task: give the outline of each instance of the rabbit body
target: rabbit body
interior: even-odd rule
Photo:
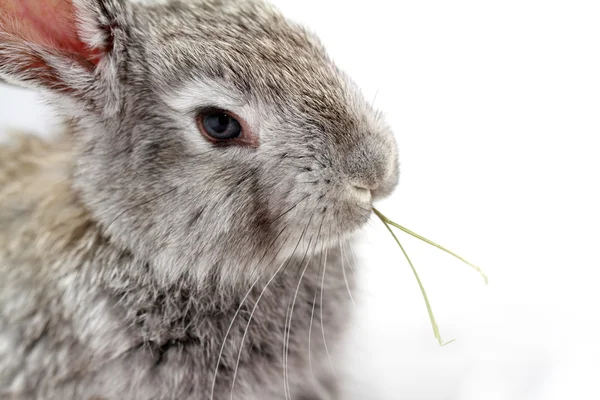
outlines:
[[[335,362],[351,312],[348,291],[353,284],[344,247],[351,245],[351,235],[371,217],[371,201],[391,193],[398,179],[397,154],[394,138],[379,114],[372,110],[350,79],[332,63],[316,37],[280,15],[278,11],[261,1],[174,1],[144,6],[119,0],[63,0],[52,28],[39,31],[27,18],[0,17],[0,78],[42,90],[67,121],[63,133],[48,140],[24,133],[0,147],[0,397],[14,399],[339,399]],[[202,117],[213,112],[239,119],[243,135],[224,142],[207,136]],[[19,15],[21,3],[9,0],[4,9]]]

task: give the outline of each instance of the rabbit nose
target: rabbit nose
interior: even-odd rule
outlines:
[[[345,170],[349,183],[354,190],[372,192],[376,190],[380,185],[386,173],[385,157],[379,149],[368,146],[360,146],[355,149],[348,158]]]
[[[353,193],[353,197],[370,202],[374,199],[379,199],[386,196],[391,193],[396,185],[398,176],[397,159],[397,154],[394,143],[389,144],[378,141],[369,140],[357,143],[352,150],[348,152],[349,156],[345,160],[344,170],[346,177],[349,190]]]

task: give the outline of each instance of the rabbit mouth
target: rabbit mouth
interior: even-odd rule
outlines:
[[[336,246],[348,240],[354,234],[367,224],[373,214],[371,195],[363,192],[364,189],[352,189],[350,194],[346,197],[332,195],[335,199],[323,194],[316,197],[321,201],[315,206],[301,206],[303,202],[309,199],[311,195],[306,196],[292,206],[293,211],[288,211],[289,214],[294,213],[283,226],[294,226],[299,242],[306,246],[312,243],[322,250]]]

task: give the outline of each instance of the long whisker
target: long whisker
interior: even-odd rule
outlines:
[[[314,374],[313,366],[312,361],[312,351],[311,347],[312,339],[312,330],[314,321],[315,311],[319,290],[318,286],[315,287],[312,307],[311,314],[311,320],[309,326],[309,341],[308,345],[309,351],[309,356],[308,358],[311,375],[316,385],[318,385],[318,381]],[[319,279],[324,263],[323,263],[325,251],[325,246],[326,244],[324,240],[321,246],[319,261],[319,267],[317,273],[317,280]]]
[[[287,359],[286,344],[290,345],[286,341],[286,337],[288,334],[288,322],[291,323],[291,319],[289,319],[290,312],[292,311],[292,305],[293,298],[290,298],[287,308],[283,333],[282,360],[283,374],[283,378],[284,392],[286,400],[287,400],[288,396],[288,386],[287,388],[286,383],[287,365],[286,367]],[[306,248],[305,254],[300,262],[301,267],[310,249],[310,245],[313,239],[311,238]],[[311,213],[306,229],[307,229],[311,222],[314,214]],[[302,269],[299,269],[298,274],[298,278],[300,282],[301,279]],[[290,263],[284,268],[284,272],[290,264]],[[289,394],[289,395],[291,399],[291,394]]]
[[[225,334],[221,347],[217,361],[211,389],[211,393],[210,398],[212,400],[214,397],[214,392],[216,384],[219,366],[223,353],[227,340],[227,338],[236,319],[244,303],[256,285],[260,280],[261,276],[259,276],[254,282],[251,286],[242,300],[235,313],[233,317]]]
[[[289,305],[288,310],[286,314],[286,320],[284,326],[283,349],[282,361],[283,369],[284,389],[285,399],[291,398],[291,393],[287,382],[288,354],[289,338],[291,330],[291,326],[292,316],[296,299],[294,296]],[[309,240],[305,254],[300,265],[303,263],[310,248],[313,239]],[[306,265],[300,276],[298,280],[298,288],[301,282],[304,275],[304,272],[309,263],[309,260],[307,260]]]
[[[267,248],[265,252],[261,258],[256,264],[248,276],[251,277],[256,275],[261,265],[262,260],[264,259],[271,248],[275,245],[277,241],[281,236],[286,227],[284,226],[272,241]],[[278,255],[280,254],[283,249],[286,242],[292,236],[290,233],[282,243],[279,249],[266,265],[269,265],[276,260]],[[262,272],[258,275],[262,275]]]
[[[242,337],[239,350],[233,377],[231,389],[231,400],[233,400],[234,391],[238,370],[244,343],[251,322],[254,314],[258,306],[260,301],[266,292],[268,287],[275,278],[286,264],[291,261],[308,228],[308,223],[299,239],[291,255],[285,260],[281,264],[267,282],[258,297],[249,317],[249,319],[246,325],[244,333]]]
[[[314,374],[314,372],[312,364],[312,355],[311,344],[312,330],[314,318],[314,314],[316,303],[317,295],[317,291],[315,291],[312,306],[311,317],[309,326],[308,341],[308,359],[310,372],[312,377],[315,382],[317,382],[317,380]]]
[[[290,208],[282,214],[273,220],[271,223],[275,222],[276,220],[280,218],[284,215],[288,213],[298,206],[301,202],[307,199],[310,195],[311,194],[309,194],[296,203]],[[250,274],[250,276],[254,276],[255,275],[257,270],[260,266],[260,264],[257,264]],[[278,238],[274,239],[277,240],[277,239]]]
[[[218,372],[219,367],[228,336],[231,330],[238,315],[242,308],[244,303],[250,294],[262,277],[262,272],[256,279],[248,291],[243,298],[234,315],[228,327],[223,339],[216,365],[212,384],[211,391],[210,399],[212,400],[214,396],[214,390],[215,390]],[[268,253],[268,252],[286,228],[284,227],[275,238],[265,251],[265,252],[261,258],[257,263],[258,266],[264,258]],[[276,257],[279,253],[283,247],[283,245],[275,256]]]
[[[334,376],[338,377],[337,376],[327,344],[326,339],[324,324],[323,313],[323,303],[324,291],[325,279],[327,267],[327,249],[325,249],[324,261],[324,265],[322,278],[321,285],[321,294],[320,298],[321,308],[320,306],[321,328],[324,345]]]
[[[309,193],[298,201],[288,209],[272,220],[271,223],[273,223],[275,222],[290,212],[295,208],[303,201],[309,197],[310,197],[311,194]]]
[[[240,344],[240,348],[237,359],[233,379],[231,390],[231,399],[233,400],[234,390],[238,370],[244,343],[248,331],[249,325],[255,312],[259,302],[262,298],[268,287],[273,280],[282,268],[283,266],[290,259],[286,259],[277,269],[272,276],[267,282],[260,294],[252,310],[247,324]]]
[[[342,254],[342,270],[343,276],[348,293],[351,300],[354,305],[356,304],[354,300],[351,292],[350,285],[349,285],[346,273],[346,269],[344,259],[345,257],[349,264],[349,261],[347,255],[346,248],[345,244],[341,243],[340,242],[340,246]]]
[[[354,275],[356,276],[356,270],[354,266],[353,265],[352,261],[353,261],[355,266],[357,264],[356,257],[355,253],[352,246],[349,246],[348,248],[352,257],[352,260],[349,260],[349,266]]]
[[[288,364],[289,354],[289,343],[291,334],[292,322],[293,314],[300,286],[309,265],[312,259],[312,254],[306,261],[296,288],[293,299],[289,318],[289,322],[287,323],[288,329],[287,334],[287,338],[284,345],[284,381],[286,388],[286,397],[288,394],[291,400],[291,394],[289,382]],[[318,230],[313,250],[313,255],[316,249],[321,231],[325,219],[325,215],[323,217]],[[307,254],[310,248],[310,241],[307,247]],[[305,256],[306,259],[306,253]]]

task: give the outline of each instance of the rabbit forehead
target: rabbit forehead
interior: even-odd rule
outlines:
[[[322,108],[338,108],[344,103],[346,79],[329,58],[317,38],[298,25],[286,20],[276,11],[260,2],[218,2],[210,2],[177,4],[147,8],[140,18],[140,42],[144,44],[144,56],[154,85],[162,90],[180,86],[184,83],[199,78],[222,79],[241,92],[278,103],[283,99],[287,105],[295,104],[303,108],[315,104]]]

